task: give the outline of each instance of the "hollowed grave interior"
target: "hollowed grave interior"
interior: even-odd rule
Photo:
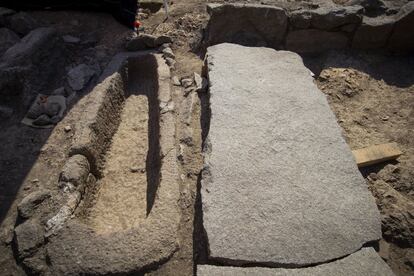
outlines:
[[[157,64],[153,56],[147,54],[146,56],[129,58],[126,65],[127,82],[125,86],[125,101],[119,118],[120,122],[117,130],[113,136],[110,146],[105,155],[105,162],[101,177],[97,184],[97,193],[94,201],[88,212],[88,223],[99,233],[105,233],[124,230],[136,226],[144,220],[151,211],[159,182],[160,165],[159,142],[159,112],[157,95],[158,87]]]

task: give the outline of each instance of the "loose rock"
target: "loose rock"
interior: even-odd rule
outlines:
[[[89,174],[90,168],[88,160],[85,156],[77,154],[72,156],[68,159],[63,167],[59,180],[60,184],[63,188],[69,184],[65,183],[70,183],[76,187],[85,183]]]
[[[364,17],[362,24],[358,27],[354,35],[352,43],[353,48],[363,49],[367,49],[380,48],[385,47],[388,39],[390,35],[393,28],[394,21],[386,18],[376,18]]]
[[[162,52],[164,57],[167,58],[175,59],[175,56],[171,48],[165,48]]]
[[[177,76],[173,76],[172,79],[172,81],[173,85],[178,86],[182,85],[181,84]]]
[[[185,78],[181,80],[181,83],[184,88],[186,88],[192,85],[193,85],[193,80],[189,78]]]
[[[166,57],[168,58],[165,58],[167,65],[171,67],[172,68],[174,68],[176,61],[174,59],[170,58]]]
[[[41,190],[32,193],[25,197],[17,206],[19,215],[23,218],[26,219],[30,218],[34,213],[37,208],[43,201],[51,196],[50,192],[46,190]]]
[[[396,51],[400,51],[404,52],[414,49],[414,34],[413,30],[414,22],[414,2],[412,1],[402,7],[397,15],[397,19],[394,25],[394,28],[388,42],[388,46],[391,50]]]
[[[197,92],[205,92],[207,88],[208,84],[208,82],[206,78],[200,76],[198,73],[194,73],[194,80]]]
[[[19,12],[9,17],[7,26],[15,32],[23,36],[27,35],[30,32],[38,27],[39,27],[39,23],[35,20],[28,14],[24,12]]]
[[[95,71],[85,64],[81,64],[70,70],[67,76],[67,79],[68,83],[73,90],[78,91],[83,89],[89,82],[94,75]]]
[[[160,35],[162,36],[157,37],[155,41],[156,46],[160,46],[164,44],[168,44],[173,42],[172,41],[171,37],[164,35]]]
[[[12,46],[19,42],[20,40],[19,36],[15,33],[9,29],[5,28],[0,28],[0,57]]]
[[[27,220],[27,221],[19,225],[15,228],[15,238],[17,245],[18,253],[20,258],[24,258],[29,256],[33,254],[37,249],[40,246],[44,243],[44,231],[42,226],[35,220]]]

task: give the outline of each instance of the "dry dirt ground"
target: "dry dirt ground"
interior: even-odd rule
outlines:
[[[350,147],[354,149],[381,143],[396,142],[404,153],[397,161],[370,167],[362,171],[383,215],[383,230],[384,240],[380,242],[380,253],[397,275],[412,275],[414,270],[414,124],[414,58],[389,56],[381,53],[371,54],[359,52],[332,52],[316,57],[304,57],[305,63],[314,72],[317,85],[326,94]],[[0,144],[0,275],[25,275],[24,271],[16,260],[12,240],[14,227],[17,217],[16,205],[27,194],[40,188],[46,188],[57,194],[57,177],[65,159],[65,154],[72,142],[73,131],[64,131],[65,126],[73,127],[85,107],[75,103],[67,113],[66,117],[52,130],[33,129],[20,124],[23,113],[14,114],[9,121],[1,123]],[[205,262],[205,255],[197,225],[197,185],[202,163],[201,151],[203,131],[206,99],[202,94],[200,98],[188,99],[178,88],[173,97],[176,106],[177,146],[183,149],[180,159],[180,204],[182,215],[179,232],[180,248],[169,262],[148,273],[152,275],[193,275],[195,262]],[[68,50],[65,57],[65,66],[84,62],[88,57],[96,59],[102,70],[116,52],[121,51],[129,31],[113,19],[111,15],[76,11],[38,11],[29,13],[47,25],[56,27],[60,34],[70,34],[92,42],[78,48]],[[182,0],[173,2],[170,8],[170,17],[166,20],[163,10],[143,20],[146,33],[170,35],[174,40],[172,47],[176,56],[177,64],[173,74],[181,78],[202,71],[204,50],[200,43],[208,17],[204,3],[214,1],[192,0]],[[146,106],[137,95],[130,99],[132,107],[125,109],[123,116],[139,113]],[[117,159],[117,143],[128,143],[127,138],[122,136],[122,131],[118,131],[119,137],[114,137],[111,152],[115,154],[108,162],[126,162]],[[120,127],[140,129],[148,118],[137,115],[138,120],[132,121],[124,120]],[[294,8],[300,1],[269,1],[264,2]],[[90,221],[105,232],[100,218],[104,218],[97,203],[95,215],[100,219]],[[192,140],[181,140],[189,134],[184,132],[184,125],[190,125]],[[56,206],[52,202],[39,208],[56,212]],[[123,222],[113,222],[115,211],[106,219],[117,228]],[[314,6],[317,1],[301,1],[303,5]],[[113,190],[102,188],[101,193],[116,194]],[[140,169],[143,160],[132,160]],[[129,176],[141,178],[139,171]],[[141,204],[136,212],[141,212],[146,206]],[[146,149],[137,149],[136,157]],[[193,103],[191,112],[185,108]],[[56,82],[65,76],[58,74]],[[220,0],[215,2],[237,2]],[[256,3],[261,1],[242,1]]]

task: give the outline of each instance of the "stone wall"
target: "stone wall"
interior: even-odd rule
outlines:
[[[333,49],[353,48],[358,49],[385,49],[395,52],[406,52],[414,50],[414,33],[412,29],[414,25],[414,2],[410,2],[401,8],[397,14],[388,16],[369,17],[364,15],[364,7],[357,5],[352,6],[322,7],[311,10],[305,9],[294,11],[288,11],[279,7],[262,5],[226,4],[209,4],[207,8],[210,18],[205,38],[205,42],[207,46],[225,42],[235,43],[250,46],[264,46],[279,49],[284,49],[301,53],[315,53]]]

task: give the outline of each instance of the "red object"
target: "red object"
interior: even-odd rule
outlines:
[[[143,24],[139,21],[137,19],[134,23],[134,27],[137,28],[138,28]]]

